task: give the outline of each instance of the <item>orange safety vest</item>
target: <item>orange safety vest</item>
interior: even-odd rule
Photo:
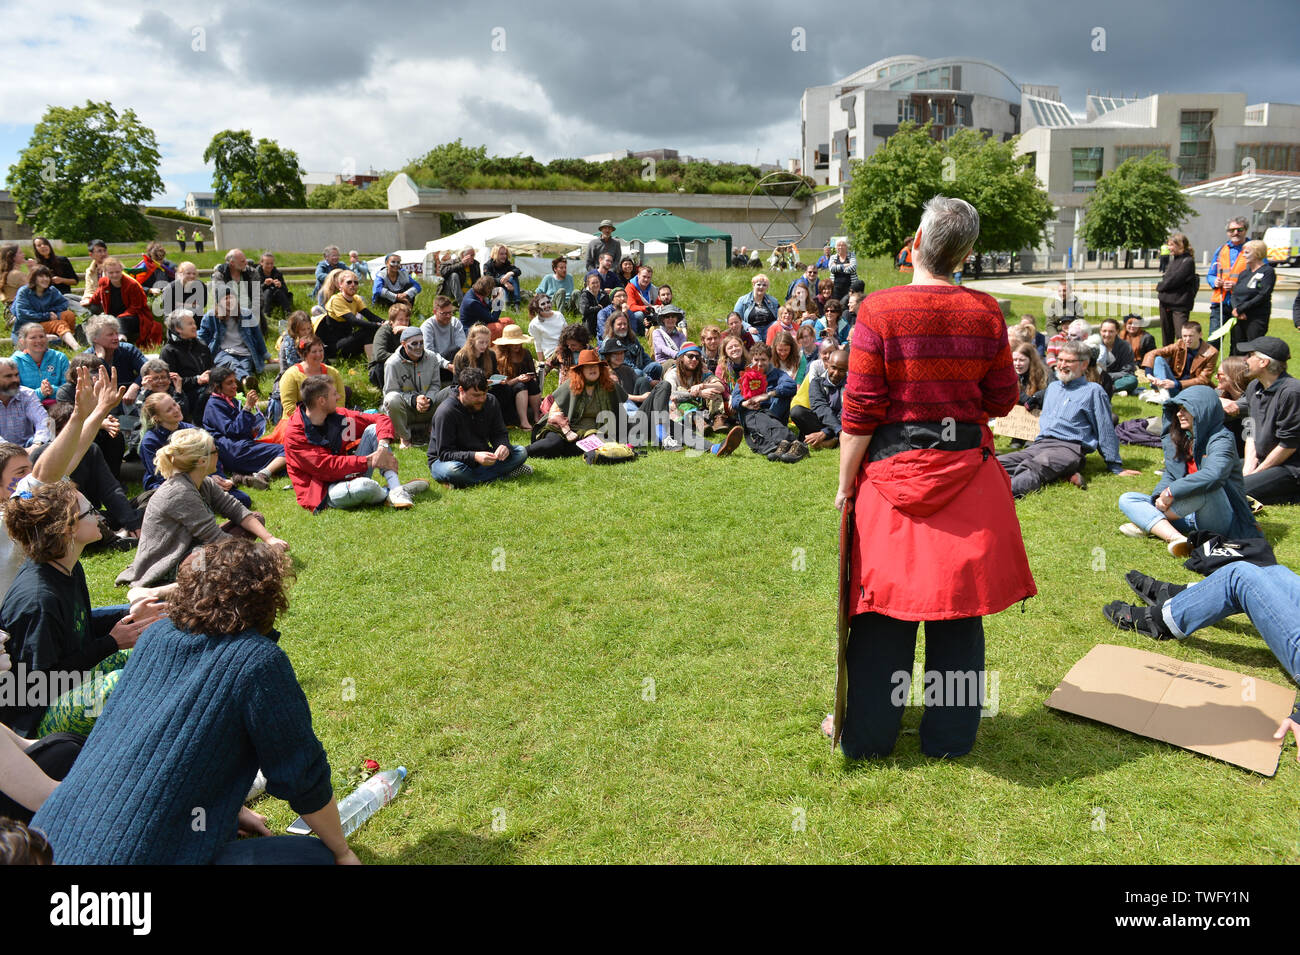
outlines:
[[[912,246],[910,242],[900,250],[899,257],[903,260],[897,269],[901,272],[912,272],[913,268],[911,252]]]
[[[1217,261],[1218,267],[1218,284],[1212,291],[1212,303],[1222,303],[1229,293],[1223,286],[1225,276],[1230,277],[1235,283],[1245,271],[1245,262],[1244,245],[1238,252],[1235,264],[1229,266],[1230,252],[1228,243],[1224,243],[1220,248]]]

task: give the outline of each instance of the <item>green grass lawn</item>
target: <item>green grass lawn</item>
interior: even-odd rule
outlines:
[[[1092,457],[1087,491],[1060,484],[1020,502],[1019,513],[1040,596],[985,621],[988,668],[998,674],[997,714],[985,720],[974,753],[950,763],[921,757],[911,709],[894,756],[876,763],[848,764],[817,730],[834,694],[838,451],[817,452],[799,465],[772,464],[742,449],[726,460],[658,453],[618,467],[594,468],[577,461],[539,461],[530,479],[465,491],[432,490],[410,511],[305,513],[281,481],[253,497],[274,532],[290,541],[298,578],[281,629],[342,794],[364,758],[412,770],[402,797],[353,837],[352,845],[366,862],[958,862],[1255,863],[1299,860],[1300,773],[1290,743],[1272,780],[1167,745],[1046,709],[1043,702],[1072,665],[1098,642],[1136,646],[1286,684],[1287,676],[1243,617],[1178,644],[1156,644],[1112,629],[1099,613],[1103,602],[1129,595],[1122,576],[1132,566],[1181,582],[1191,576],[1157,544],[1119,536],[1119,493],[1153,488],[1159,452],[1125,447],[1125,462],[1144,471],[1139,478],[1113,478]],[[745,272],[692,273],[666,272],[694,327],[723,315],[749,284]],[[1284,564],[1300,563],[1292,508],[1270,507],[1263,523]],[[96,604],[122,600],[112,582],[124,558],[102,553],[83,558]],[[286,804],[267,798],[257,805],[281,831],[294,817]],[[404,477],[429,476],[422,450],[399,453]],[[868,289],[897,280],[885,262],[867,268]],[[1114,402],[1123,419],[1151,409],[1129,397]],[[346,369],[354,385],[365,379],[358,363]]]

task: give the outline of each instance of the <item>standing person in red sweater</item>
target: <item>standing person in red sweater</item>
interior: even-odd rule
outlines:
[[[914,270],[911,285],[875,291],[862,302],[852,334],[849,369],[843,399],[841,461],[836,507],[842,511],[841,637],[835,711],[822,726],[851,758],[883,757],[893,750],[908,695],[918,622],[925,621],[925,711],[919,732],[922,752],[938,758],[962,756],[973,748],[983,706],[984,638],[981,618],[1035,594],[1008,479],[996,457],[988,420],[1006,414],[1018,400],[1018,380],[1011,361],[1005,320],[991,296],[954,285],[949,278],[971,251],[980,231],[975,207],[959,199],[936,197],[928,201],[912,246]]]

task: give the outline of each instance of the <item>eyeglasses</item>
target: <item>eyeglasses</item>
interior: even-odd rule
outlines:
[[[79,522],[88,518],[96,514],[97,513],[96,509],[93,505],[90,506],[84,511],[78,514],[76,520]]]
[[[1245,230],[1244,228],[1236,227],[1229,227],[1226,231],[1230,233],[1239,232],[1244,232]]]

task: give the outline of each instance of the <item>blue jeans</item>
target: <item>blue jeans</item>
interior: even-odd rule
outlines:
[[[461,462],[435,461],[431,466],[431,472],[434,480],[460,487],[490,482],[507,475],[525,462],[528,455],[527,450],[522,446],[509,445],[510,452],[505,460],[488,465],[470,464]]]
[[[1157,379],[1174,380],[1174,385],[1168,390],[1171,396],[1175,395],[1180,392],[1182,386],[1177,382],[1180,380],[1164,357],[1156,357],[1153,364],[1151,377]]]
[[[1243,561],[1235,561],[1176,595],[1163,606],[1164,620],[1180,638],[1235,614],[1246,613],[1270,649],[1295,681],[1300,670],[1300,636],[1295,623],[1300,617],[1300,578],[1288,568],[1279,565],[1262,567]]]
[[[220,350],[213,360],[215,366],[224,365],[233,368],[241,380],[241,388],[243,378],[258,374],[251,357],[231,354]]]
[[[1226,534],[1232,522],[1232,510],[1225,491],[1220,487],[1206,493],[1186,495],[1175,500],[1173,509],[1180,517],[1169,521],[1180,533],[1187,534],[1197,530]],[[1154,506],[1149,495],[1138,492],[1128,492],[1120,496],[1118,504],[1121,511],[1130,521],[1148,533],[1165,515]]]

